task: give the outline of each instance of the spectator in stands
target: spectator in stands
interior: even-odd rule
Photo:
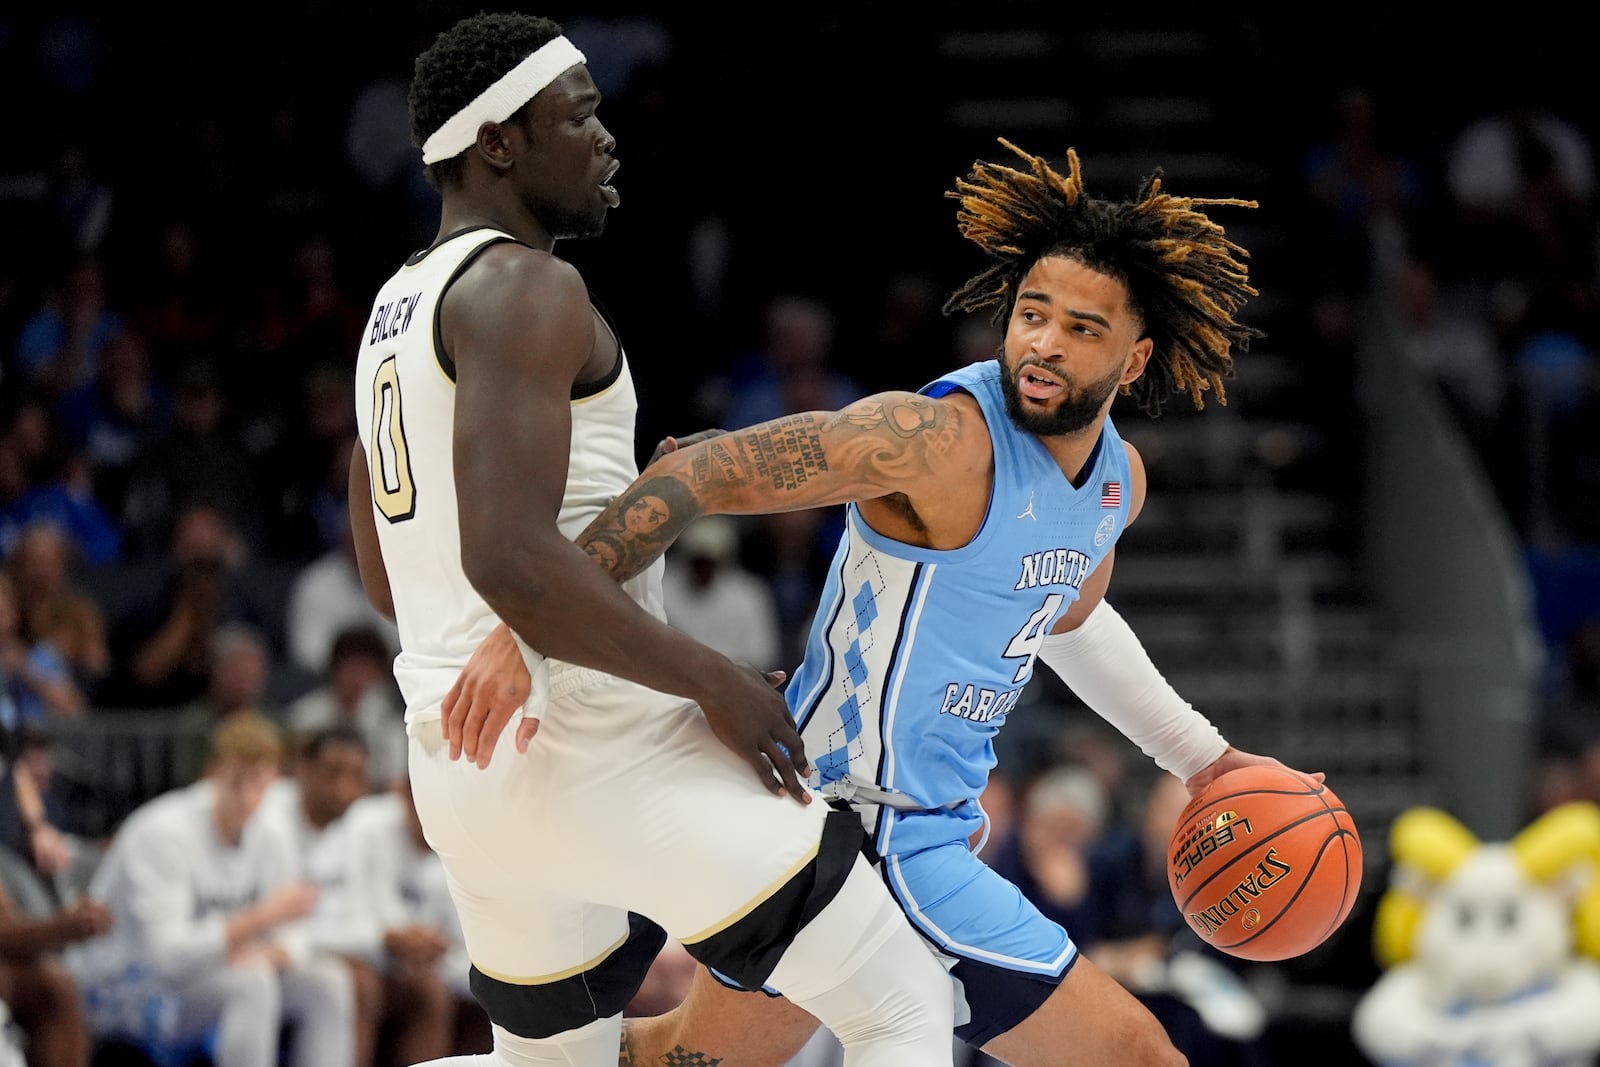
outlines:
[[[15,351],[15,366],[26,382],[52,401],[67,390],[94,380],[99,375],[101,354],[108,341],[124,327],[123,317],[108,304],[105,267],[97,253],[87,252],[74,257],[67,271],[33,315],[22,324]]]
[[[84,693],[91,695],[110,668],[110,653],[104,615],[97,602],[74,585],[73,568],[76,562],[74,546],[58,524],[42,520],[27,525],[4,564],[16,592],[21,613],[21,634],[31,645],[49,644],[70,669],[72,677]]]
[[[363,625],[344,630],[335,637],[322,684],[293,701],[287,711],[288,727],[295,736],[306,737],[335,725],[351,729],[364,740],[368,754],[368,783],[372,791],[383,791],[406,772],[407,744],[402,707],[393,674],[394,651],[380,631]]]
[[[246,548],[222,510],[206,504],[194,504],[176,516],[170,544],[170,559],[162,564],[155,586],[136,596],[133,605],[111,623],[114,679],[106,703],[132,707],[174,707],[200,698],[211,683],[213,643],[220,627],[227,621],[242,621],[269,633],[267,613],[245,581]]]
[[[128,317],[149,345],[149,364],[158,379],[168,382],[174,378],[173,370],[192,353],[213,350],[222,339],[220,330],[226,316],[222,295],[230,289],[225,271],[219,271],[204,229],[182,209],[151,226],[149,240],[135,249],[141,269],[125,279]]]
[[[73,678],[70,666],[49,641],[30,641],[22,632],[21,602],[10,575],[0,571],[0,735],[25,725],[40,723],[52,715],[79,715],[85,710],[85,697]]]
[[[105,902],[116,917],[113,932],[69,950],[67,962],[86,991],[91,1031],[101,1038],[130,1037],[174,1060],[209,1048],[215,1067],[278,1067],[281,1030],[288,1026],[290,1067],[345,1067],[353,1062],[353,993],[346,968],[310,954],[301,922],[317,903],[316,887],[297,878],[292,844],[256,814],[284,759],[279,728],[260,715],[245,713],[229,719],[216,732],[206,773],[199,781],[157,797],[136,809],[117,831],[90,887],[90,896]]]
[[[380,633],[392,648],[399,648],[396,624],[374,608],[362,587],[346,512],[340,523],[337,545],[302,568],[296,576],[288,595],[285,624],[285,640],[291,662],[314,677],[326,671],[330,652],[336,638],[343,631],[356,626],[370,627]]]
[[[177,709],[177,719],[188,727],[181,732],[180,737],[204,738],[231,718],[244,714],[264,714],[276,721],[277,716],[266,705],[265,700],[271,663],[269,650],[265,639],[258,629],[243,622],[228,622],[218,628],[211,644],[211,661],[205,694]],[[207,754],[203,749],[187,749],[178,743],[172,752],[178,781],[191,782],[202,770]]]
[[[264,461],[275,506],[267,524],[269,548],[277,557],[307,563],[339,545],[348,524],[349,457],[356,438],[354,380],[344,360],[318,365],[305,376],[301,391],[280,418],[281,432]]]
[[[770,585],[741,566],[738,558],[739,530],[735,520],[727,516],[715,515],[700,517],[684,531],[668,555],[662,586],[669,623],[737,661],[768,670],[781,667],[781,638],[776,605]]]
[[[102,354],[102,370],[95,380],[68,391],[57,404],[62,444],[83,456],[91,472],[95,500],[120,524],[125,513],[128,486],[134,470],[147,451],[171,432],[172,399],[166,384],[154,374],[146,338],[131,327],[109,339]]]
[[[763,339],[759,347],[736,362],[730,376],[731,397],[721,422],[729,428],[740,428],[791,413],[815,410],[839,410],[864,394],[857,381],[833,366],[837,321],[833,310],[820,300],[793,294],[782,294],[769,301],[763,322]]]
[[[471,992],[468,981],[470,966],[461,925],[441,862],[424,837],[407,777],[400,777],[385,792],[361,799],[351,809],[356,848],[361,856],[360,866],[370,874],[371,908],[383,931],[383,949],[379,965],[388,998],[399,1005],[418,996],[432,998],[434,977],[448,990],[453,1007],[452,1046],[457,1052],[489,1053],[493,1047],[489,1019]],[[420,1040],[414,1045],[396,1040],[384,1064],[411,1064],[424,1057],[427,1046]],[[429,1031],[414,1031],[419,1039]]]
[[[5,772],[0,775],[0,847],[16,855],[38,877],[52,897],[58,900],[64,895],[57,888],[65,878],[69,885],[76,871],[92,867],[100,851],[76,832],[79,828],[77,818],[59,788],[54,765],[53,740],[47,732],[31,724],[13,732],[7,743]]]
[[[28,1067],[89,1067],[92,1042],[85,1018],[83,994],[75,978],[58,957],[64,947],[103,935],[111,930],[114,919],[106,905],[86,898],[46,915],[29,915],[22,910],[7,887],[6,879],[0,876],[0,1003],[24,1032]]]
[[[1496,433],[1503,411],[1507,382],[1507,359],[1500,351],[1490,316],[1447,288],[1433,264],[1415,257],[1407,257],[1395,267],[1391,288],[1398,313],[1398,340],[1412,365],[1439,389],[1442,398],[1479,454],[1492,463],[1498,444]]]
[[[261,479],[251,456],[238,437],[221,375],[212,359],[194,359],[182,366],[172,391],[172,423],[167,432],[149,444],[130,476],[122,520],[130,543],[130,555],[143,558],[158,552],[167,542],[172,518],[200,505],[220,512],[239,539],[249,548],[258,548],[262,537]]]
[[[0,439],[0,552],[9,554],[22,529],[35,522],[53,521],[66,533],[76,555],[93,564],[110,563],[122,558],[124,538],[118,520],[94,497],[93,466],[85,453],[65,447],[58,434],[54,418],[37,400],[21,403]]]
[[[1012,832],[999,844],[991,865],[1009,880],[1047,916],[1069,928],[1080,947],[1093,942],[1095,932],[1089,923],[1090,857],[1105,829],[1111,807],[1111,800],[1099,779],[1086,767],[1064,763],[1045,771],[1025,787],[1019,801],[1019,814]]]
[[[392,928],[377,905],[381,895],[373,878],[396,878],[394,864],[372,855],[370,819],[352,808],[367,791],[367,750],[361,735],[345,723],[318,730],[301,744],[294,779],[278,783],[264,806],[262,817],[273,820],[296,844],[302,875],[319,887],[319,900],[306,925],[311,950],[342,961],[349,969],[355,992],[356,1020],[356,1067],[392,1066],[378,1057],[380,1035],[387,1036],[400,1055],[393,1067],[403,1067],[448,1054],[455,1012],[454,998],[435,965],[450,946],[443,931],[416,931],[403,924]]]

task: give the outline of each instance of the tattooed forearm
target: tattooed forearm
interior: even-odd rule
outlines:
[[[661,556],[701,510],[692,492],[679,478],[665,474],[635,483],[595,518],[577,539],[577,543],[618,581],[624,581],[640,573]]]
[[[960,413],[956,406],[914,393],[899,393],[866,398],[837,413],[805,412],[716,436],[660,457],[578,537],[578,544],[620,581],[633,577],[657,560],[694,519],[703,514],[758,514],[807,509],[899,494],[913,501],[918,490],[936,491],[961,437]]]
[[[715,480],[732,485],[755,476],[777,490],[796,490],[818,473],[829,469],[819,431],[820,421],[815,415],[805,414],[775,420],[710,442],[709,454],[703,468],[696,470],[698,485]]]

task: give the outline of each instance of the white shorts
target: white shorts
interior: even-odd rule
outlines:
[[[519,985],[550,982],[588,969],[608,957],[629,935],[628,912],[638,912],[688,947],[735,922],[786,883],[816,856],[828,807],[820,798],[806,806],[763,791],[752,769],[718,742],[695,704],[620,679],[598,675],[601,680],[567,693],[557,685],[527,755],[515,752],[513,726],[503,731],[489,768],[450,759],[436,708],[421,709],[410,727],[410,782],[427,840],[443,861],[473,966],[490,978]]]

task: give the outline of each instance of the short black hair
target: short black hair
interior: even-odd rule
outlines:
[[[363,734],[355,727],[347,723],[338,723],[309,732],[300,742],[299,751],[301,759],[308,763],[314,761],[329,747],[339,745],[346,745],[358,748],[366,755],[370,752],[369,746]]]
[[[408,99],[413,144],[419,147],[448,120],[538,48],[562,34],[562,26],[550,19],[516,12],[480,13],[458,20],[416,58]],[[429,164],[426,173],[435,186],[454,183],[461,175],[461,155]]]
[[[1232,375],[1234,353],[1244,351],[1260,331],[1235,319],[1247,299],[1258,294],[1249,282],[1245,249],[1226,238],[1223,228],[1199,208],[1213,206],[1256,207],[1254,200],[1178,197],[1165,191],[1160,169],[1146,179],[1135,198],[1115,201],[1087,196],[1076,150],[1066,149],[1067,175],[1002,138],[999,143],[1021,158],[1023,169],[980,160],[947,196],[959,201],[958,223],[961,233],[988,254],[993,264],[972,277],[947,300],[945,311],[990,312],[993,324],[1006,326],[1022,279],[1041,257],[1065,256],[1125,284],[1132,312],[1155,346],[1145,374],[1121,390],[1149,414],[1158,414],[1170,394],[1186,393],[1198,409],[1209,389],[1225,404],[1224,380]]]
[[[392,662],[393,653],[387,640],[378,630],[370,626],[361,625],[345,628],[336,635],[330,648],[329,659],[330,670],[348,659],[366,658],[386,667]]]

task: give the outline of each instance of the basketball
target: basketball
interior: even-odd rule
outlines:
[[[1211,946],[1228,955],[1254,961],[1283,960],[1305,954],[1323,943],[1349,915],[1360,888],[1364,853],[1356,827],[1344,804],[1325,783],[1280,766],[1248,766],[1221,775],[1186,807],[1172,833],[1167,874],[1173,897],[1190,928]]]

